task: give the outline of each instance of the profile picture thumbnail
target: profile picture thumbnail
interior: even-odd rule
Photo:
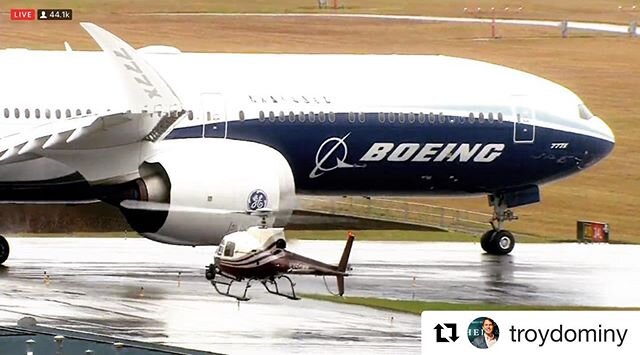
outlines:
[[[491,318],[485,317],[478,317],[469,324],[467,333],[470,343],[477,348],[482,349],[486,349],[491,347],[498,341],[499,335],[499,327]]]

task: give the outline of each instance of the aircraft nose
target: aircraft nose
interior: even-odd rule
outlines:
[[[597,138],[590,141],[586,147],[581,166],[583,168],[593,165],[603,159],[610,154],[614,147],[615,143],[615,137],[610,127],[600,118],[595,116],[591,118],[592,131],[594,132],[593,138]]]
[[[613,144],[615,144],[615,137],[613,132],[609,126],[601,119],[598,117],[593,117],[592,119],[595,127],[598,132],[602,135],[602,138],[610,142],[613,148]]]
[[[600,148],[601,150],[599,159],[603,158],[610,154],[614,147],[615,143],[615,137],[613,132],[609,126],[601,119],[598,117],[594,117],[595,120],[598,120],[594,123],[598,126],[598,131],[602,134],[603,138],[604,138]]]

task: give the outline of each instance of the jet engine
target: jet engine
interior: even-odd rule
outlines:
[[[140,178],[128,184],[125,194],[120,196],[119,200],[140,201],[136,208],[120,207],[130,226],[147,238],[164,243],[183,245],[218,245],[225,235],[263,223],[260,216],[252,215],[251,212],[267,209],[272,211],[266,221],[266,225],[284,225],[291,214],[295,203],[295,189],[292,171],[286,159],[277,151],[267,146],[251,142],[222,139],[187,139],[157,142],[158,149],[140,168]]]

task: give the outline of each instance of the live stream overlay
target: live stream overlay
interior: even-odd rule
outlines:
[[[73,20],[73,13],[72,9],[20,9],[16,8],[10,10],[10,19],[13,21],[48,21],[69,20]]]

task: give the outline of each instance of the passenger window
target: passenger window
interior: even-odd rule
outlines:
[[[299,121],[301,122],[305,122],[306,119],[305,114],[305,113],[301,111],[299,114]]]
[[[438,115],[438,121],[441,123],[445,123],[447,119],[445,115],[441,112]]]
[[[82,113],[80,109],[77,109],[76,112],[76,116],[78,116],[82,115]]]
[[[93,112],[89,109],[87,109],[86,112],[87,115],[91,114]],[[193,117],[193,112],[191,111],[189,111],[191,114]]]
[[[45,109],[45,116],[48,120],[51,116],[51,112],[50,109],[46,108],[48,109]]]
[[[261,111],[263,110],[259,111],[259,120],[260,122],[264,122],[265,120],[265,116],[263,111]]]
[[[56,118],[59,119],[61,118],[61,113],[60,109],[56,109],[55,114],[56,112]]]
[[[398,112],[397,117],[399,123],[404,123],[405,121],[405,114],[403,113],[399,113]]]
[[[330,112],[329,115],[329,119],[328,117],[329,122],[333,123],[334,122],[335,122],[336,117],[334,112]]]
[[[279,121],[281,122],[285,122],[286,120],[286,119],[285,115],[283,111],[280,111],[279,114]]]
[[[418,122],[422,124],[425,123],[425,114],[421,112],[419,115],[418,120]]]
[[[479,114],[478,123],[485,123],[483,122],[485,118],[483,113],[481,111]]]
[[[470,113],[468,119],[469,123],[472,124],[475,122],[475,118],[473,113]],[[461,122],[464,123],[464,120]]]
[[[4,108],[4,116],[5,118],[9,118],[10,114],[10,112],[8,108]]]
[[[289,122],[295,122],[296,118],[295,119],[295,114],[291,111],[290,110],[288,117]]]
[[[275,115],[273,111],[270,111],[269,114],[269,121],[271,122],[275,122],[276,118],[275,119]]]
[[[309,115],[309,122],[314,123],[316,119],[316,116],[314,112],[310,112]]]
[[[354,123],[355,121],[355,114],[353,112],[349,112],[348,115],[348,120],[350,123]]]
[[[30,111],[29,109],[25,109],[25,118],[28,118],[26,119],[30,118]]]
[[[70,109],[66,109],[65,114],[67,118],[70,118],[71,117],[71,113]]]
[[[14,116],[16,119],[20,118],[20,112],[18,108],[15,108],[14,112]]]
[[[194,111],[190,110],[188,112],[188,120],[193,120],[194,118],[193,112]]]
[[[244,121],[245,120],[245,116],[243,111],[241,111],[243,110],[239,111],[239,119],[240,121]]]
[[[385,114],[383,112],[379,112],[378,115],[378,119],[380,123],[384,123],[385,121]]]
[[[415,116],[413,112],[412,112],[408,114],[408,122],[410,123],[414,123],[415,121]]]
[[[40,118],[40,109],[38,108],[36,109],[35,110],[35,118],[38,119]]]
[[[428,115],[428,119],[429,123],[434,124],[436,122],[436,118],[434,114],[431,111]]]
[[[501,112],[499,112],[497,116],[498,116],[498,122],[500,122],[500,124],[503,120],[503,116]]]
[[[324,121],[325,123],[325,113],[321,111],[320,110],[318,117],[319,122],[323,123]]]
[[[387,118],[387,119],[390,123],[394,123],[395,121],[395,117],[394,113],[388,113]]]
[[[488,115],[488,123],[492,123],[492,122],[494,119],[493,113],[491,112],[489,112]]]
[[[366,116],[364,112],[360,112],[358,116],[358,121],[361,123],[365,123],[366,121]]]

